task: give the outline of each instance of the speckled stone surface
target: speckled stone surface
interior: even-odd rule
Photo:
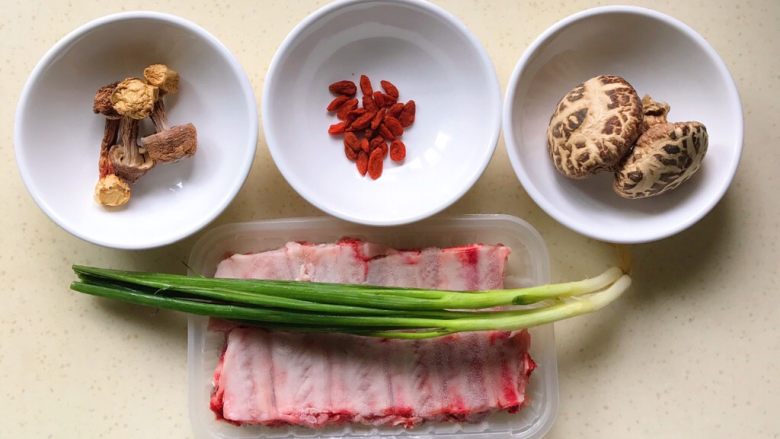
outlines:
[[[561,405],[551,438],[675,437],[684,438],[780,437],[780,262],[779,129],[780,99],[780,1],[696,1],[633,2],[673,15],[699,31],[721,54],[736,80],[744,103],[745,127],[744,155],[732,188],[709,215],[687,231],[661,242],[632,246],[635,286],[621,301],[599,313],[557,325]],[[246,69],[259,98],[265,72],[276,47],[294,25],[324,2],[310,1],[217,2],[119,1],[98,3],[79,0],[52,2],[4,1],[0,30],[0,205],[0,286],[0,438],[191,438],[186,405],[186,322],[184,316],[121,305],[70,293],[71,263],[178,272],[197,236],[171,246],[144,252],[111,251],[81,241],[62,231],[39,210],[25,190],[15,166],[12,143],[15,106],[26,77],[43,53],[67,32],[89,20],[120,10],[153,9],[177,14],[203,25],[232,50]],[[541,232],[550,247],[554,280],[579,278],[596,272],[615,260],[616,248],[577,235],[552,220],[529,199],[512,172],[502,140],[484,176],[448,213],[506,213],[525,218]],[[449,1],[437,2],[462,19],[486,46],[504,86],[519,56],[532,39],[558,19],[601,2],[575,1]],[[253,171],[236,200],[214,224],[257,219],[321,214],[290,189],[273,164],[261,136]]]

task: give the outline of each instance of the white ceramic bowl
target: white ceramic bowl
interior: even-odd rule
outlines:
[[[526,191],[547,213],[569,228],[595,239],[619,243],[637,243],[661,239],[687,228],[708,213],[724,194],[736,171],[742,149],[743,123],[740,99],[732,78],[723,62],[714,50],[700,35],[680,21],[652,10],[625,6],[608,6],[591,9],[571,16],[553,25],[535,40],[520,59],[511,77],[505,99],[503,120],[508,153],[515,171]],[[555,172],[546,147],[546,129],[551,115],[559,99],[580,82],[601,74],[615,74],[625,77],[641,95],[648,94],[671,105],[670,121],[698,120],[706,125],[709,135],[709,148],[701,169],[693,178],[672,192],[644,200],[624,200],[612,192],[612,174],[604,173],[586,180],[570,180]]]
[[[242,185],[252,164],[257,141],[258,121],[255,100],[248,78],[233,55],[213,36],[193,23],[171,15],[151,12],[127,12],[104,17],[83,25],[60,40],[36,66],[22,92],[15,119],[15,148],[20,173],[31,195],[46,214],[67,231],[83,239],[103,246],[127,249],[151,248],[174,242],[199,230],[216,217],[231,201]],[[93,201],[93,190],[98,177],[97,160],[105,119],[92,113],[92,101],[98,87],[129,76],[142,76],[143,68],[150,63],[166,63],[181,74],[180,92],[165,99],[171,124],[192,122],[198,130],[198,150],[194,157],[172,164],[157,165],[134,185],[132,199],[125,207],[113,210],[104,209]]]
[[[493,66],[482,46],[458,19],[433,4],[415,0],[338,1],[317,11],[294,28],[281,45],[272,61],[266,78],[262,105],[264,129],[270,151],[280,171],[297,192],[320,209],[345,220],[372,225],[392,225],[413,222],[437,213],[455,201],[468,190],[482,173],[493,153],[500,129],[500,90]],[[401,137],[407,146],[406,161],[401,167],[385,159],[383,176],[375,181],[359,175],[354,164],[344,156],[342,137],[328,136],[328,126],[339,121],[325,110],[332,98],[327,85],[342,79],[357,81],[362,73],[368,75],[377,90],[381,79],[392,81],[400,91],[400,101],[415,100],[417,105],[416,121]]]

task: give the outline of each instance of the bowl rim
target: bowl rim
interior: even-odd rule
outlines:
[[[97,18],[81,25],[68,33],[50,48],[37,63],[28,77],[17,102],[14,126],[14,148],[17,167],[26,188],[39,208],[62,229],[83,240],[103,247],[127,250],[135,250],[156,248],[176,242],[193,234],[204,228],[227,208],[243,185],[253,164],[258,138],[258,114],[254,92],[248,77],[238,61],[228,48],[209,32],[192,21],[170,14],[154,11],[138,10],[111,14]],[[203,218],[185,227],[175,229],[166,237],[149,241],[115,242],[90,236],[88,231],[72,227],[53,209],[40,194],[35,183],[26,168],[30,165],[26,158],[21,139],[21,129],[28,103],[29,96],[40,76],[60,53],[83,36],[97,28],[117,22],[138,19],[149,19],[172,24],[195,34],[216,49],[227,62],[229,67],[235,74],[244,95],[244,103],[249,112],[250,123],[247,128],[248,144],[242,165],[236,172],[237,178],[232,186]]]
[[[301,21],[289,32],[276,51],[267,70],[262,96],[261,110],[264,116],[261,122],[269,151],[275,164],[287,182],[301,196],[317,208],[332,216],[354,223],[372,226],[392,226],[408,224],[419,221],[437,214],[450,206],[458,200],[469,190],[483,174],[494,154],[501,131],[501,119],[502,98],[500,85],[495,67],[485,48],[478,39],[459,18],[435,4],[422,0],[337,0],[316,10]],[[372,3],[383,3],[398,4],[418,8],[444,19],[466,38],[471,46],[475,49],[482,69],[491,78],[485,89],[485,93],[491,95],[498,104],[496,118],[489,124],[485,124],[492,133],[483,155],[467,178],[462,180],[464,184],[447,198],[415,213],[403,215],[394,219],[368,218],[354,215],[332,207],[318,199],[316,195],[306,190],[302,182],[295,178],[288,169],[279,165],[282,152],[273,127],[269,120],[270,108],[270,99],[272,88],[277,79],[279,66],[288,53],[293,44],[305,30],[322,18],[334,12],[357,4],[364,5]]]
[[[504,101],[503,116],[503,129],[507,152],[514,171],[528,195],[548,214],[560,223],[572,230],[588,237],[603,241],[621,244],[634,244],[655,241],[677,234],[696,223],[712,210],[725,194],[735,175],[741,158],[744,138],[744,120],[742,104],[736,84],[725,63],[712,46],[695,30],[680,20],[655,10],[636,6],[618,5],[596,7],[584,10],[561,19],[546,29],[528,46],[517,63],[508,82]],[[657,229],[634,238],[615,238],[607,233],[591,230],[566,216],[537,189],[535,184],[525,171],[517,151],[519,147],[515,141],[515,132],[512,124],[513,114],[513,104],[521,76],[524,74],[529,61],[537,52],[542,44],[563,29],[576,22],[598,15],[606,14],[632,14],[651,18],[662,22],[675,28],[693,40],[713,62],[726,85],[726,93],[739,107],[738,116],[733,125],[738,139],[733,146],[736,150],[736,157],[730,164],[720,186],[712,188],[713,195],[703,208],[696,212],[684,221],[677,223],[670,223],[671,227],[661,230]]]

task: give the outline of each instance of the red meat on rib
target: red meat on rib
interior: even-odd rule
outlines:
[[[289,333],[222,324],[212,326],[226,332],[226,347],[215,372],[211,407],[218,417],[237,424],[257,424],[270,426],[299,425],[316,428],[344,422],[412,427],[426,421],[476,421],[493,411],[516,411],[526,402],[525,388],[535,364],[528,353],[530,338],[527,331],[512,333],[500,331],[455,334],[428,340],[387,340],[339,334],[313,334]],[[234,255],[219,263],[216,277],[287,279],[465,290],[501,288],[509,250],[506,246],[477,244],[453,248],[400,251],[356,240],[343,240],[334,244],[289,243],[280,249],[249,255]]]

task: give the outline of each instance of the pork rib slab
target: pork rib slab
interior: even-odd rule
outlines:
[[[529,375],[535,366],[528,353],[530,339],[527,333],[489,332],[461,334],[423,341],[384,340],[335,334],[303,334],[283,333],[227,325],[226,349],[215,372],[215,389],[211,404],[218,417],[241,424],[324,426],[344,422],[413,426],[425,421],[474,421],[494,410],[517,411],[525,402],[524,392]],[[509,249],[503,246],[472,245],[443,249],[399,251],[355,240],[346,240],[333,244],[311,244],[289,243],[280,249],[251,255],[234,255],[220,263],[216,277],[287,279],[449,289],[493,289],[503,287],[503,273]]]

